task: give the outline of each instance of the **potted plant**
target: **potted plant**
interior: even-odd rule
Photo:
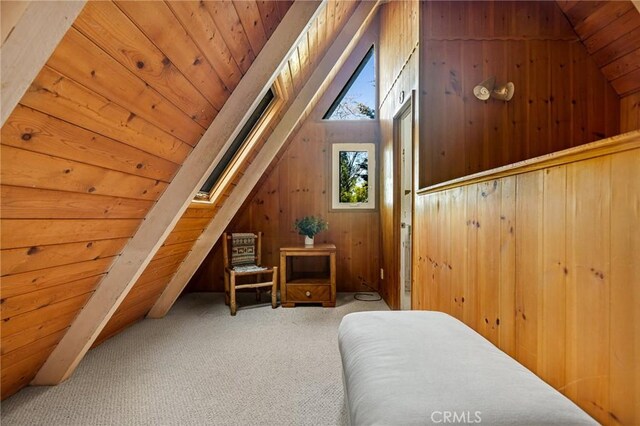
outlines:
[[[310,216],[306,216],[301,219],[296,219],[294,226],[295,230],[301,235],[305,235],[305,246],[314,246],[314,236],[320,232],[328,229],[328,223],[320,217]]]

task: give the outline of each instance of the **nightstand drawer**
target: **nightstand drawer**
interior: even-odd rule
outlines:
[[[292,284],[287,284],[286,297],[287,301],[296,302],[326,302],[331,301],[331,285],[314,285]]]

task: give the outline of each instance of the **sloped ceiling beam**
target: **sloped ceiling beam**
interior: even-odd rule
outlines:
[[[250,68],[231,95],[213,122],[163,194],[99,286],[33,380],[31,385],[56,385],[70,376],[135,283],[192,200],[196,193],[257,104],[276,78],[277,74],[318,12],[321,1],[297,1],[291,7]]]
[[[1,122],[2,126],[53,52],[56,47],[84,6],[85,1],[77,1],[33,1],[28,4],[4,42],[0,51],[1,63],[0,89],[1,93]]]
[[[165,316],[200,265],[224,231],[256,184],[303,116],[308,107],[334,67],[344,62],[354,48],[373,16],[377,6],[378,1],[365,1],[360,3],[317,67],[272,133],[271,135],[234,190],[233,196],[226,200],[221,209],[198,240],[164,291],[147,316],[149,318],[160,318]]]

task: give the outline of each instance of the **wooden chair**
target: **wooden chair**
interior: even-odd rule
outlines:
[[[225,303],[230,306],[231,315],[235,316],[237,311],[236,294],[237,289],[255,288],[257,292],[257,299],[260,300],[260,288],[267,287],[271,287],[271,296],[272,308],[277,308],[277,267],[273,267],[259,270],[257,268],[261,267],[261,253],[262,231],[255,234],[250,233],[236,234],[223,233],[223,250],[224,272],[225,294]],[[248,284],[237,284],[237,277],[242,277],[245,276],[256,276],[256,282]],[[261,282],[262,276],[266,274],[271,274],[271,281]],[[235,242],[242,242],[242,245],[238,244],[234,249]],[[250,242],[253,238],[253,251],[251,248]],[[234,236],[238,237],[234,242]]]

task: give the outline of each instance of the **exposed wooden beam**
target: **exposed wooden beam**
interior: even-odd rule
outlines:
[[[309,79],[274,130],[271,135],[234,190],[233,196],[226,200],[221,209],[194,245],[193,249],[180,266],[177,272],[147,316],[149,318],[160,318],[166,315],[190,279],[222,234],[258,181],[310,106],[309,106],[330,73],[340,67],[348,57],[360,38],[374,14],[378,2],[365,1],[360,3]]]
[[[11,23],[13,29],[9,31],[0,51],[1,63],[1,122],[2,126],[53,52],[56,47],[84,6],[85,1],[77,1],[31,1],[22,12],[19,6],[11,8],[15,13],[16,22]],[[3,4],[2,11],[9,6]],[[7,23],[3,18],[3,25]]]
[[[305,2],[293,4],[252,65],[233,92],[213,122],[163,194],[86,305],[72,324],[69,330],[41,368],[31,384],[36,385],[52,385],[60,383],[70,376],[135,283],[188,206],[206,178],[220,159],[250,114],[277,76],[278,71],[286,61],[318,11],[321,2]]]

